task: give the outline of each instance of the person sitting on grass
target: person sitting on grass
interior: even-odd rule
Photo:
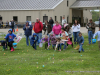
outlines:
[[[81,50],[84,52],[83,46],[84,42],[84,37],[83,37],[81,32],[79,32],[78,42],[80,47],[79,48],[79,52],[80,54]]]
[[[3,52],[6,48],[7,50],[7,42],[3,40],[0,41],[0,46],[3,46]]]
[[[47,35],[45,35],[45,37],[41,39],[41,43],[43,39],[45,43],[45,50],[48,49],[49,45],[49,39]]]
[[[50,34],[49,43],[50,41],[54,50],[55,45],[56,47],[56,41],[57,43],[55,35],[54,36],[52,31]]]
[[[37,41],[38,43],[38,35],[35,33],[34,32],[32,38],[31,36],[32,45],[35,50],[37,49],[36,46]]]
[[[8,39],[8,45],[10,48],[11,52],[14,51],[13,45],[12,44],[14,43],[14,39],[16,39],[16,35],[12,33],[12,29],[9,29],[9,33],[6,35],[5,39],[9,38]]]
[[[100,29],[99,27],[99,31],[96,32],[93,37],[94,39],[97,35],[98,37],[97,42],[98,40],[99,49],[100,51]]]

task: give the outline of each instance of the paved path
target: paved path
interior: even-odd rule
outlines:
[[[88,30],[84,27],[81,27],[80,30],[82,33],[87,33]],[[9,29],[0,29],[0,32],[7,33]],[[23,29],[21,28],[19,28],[18,31],[18,33],[24,33]],[[98,26],[97,28],[96,26],[96,33],[99,29]],[[34,32],[34,31],[33,30],[33,32]]]

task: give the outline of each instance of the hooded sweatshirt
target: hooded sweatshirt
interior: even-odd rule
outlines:
[[[97,35],[98,36],[97,41],[100,41],[100,31],[99,31],[95,33],[93,37],[94,39]]]
[[[34,26],[34,32],[37,33],[42,33],[43,26],[42,22],[38,21],[40,22],[36,22]]]
[[[53,34],[53,36],[50,36],[49,41],[51,40],[51,44],[53,45],[56,44],[57,40],[56,42],[56,38]]]
[[[31,38],[32,44],[33,45],[35,41],[36,43],[38,40],[38,35],[35,33],[33,33],[33,37]],[[34,37],[35,36],[37,37]]]
[[[30,25],[29,24],[28,20],[26,23],[28,22],[28,27],[29,27],[28,29],[26,25],[25,25],[23,29],[24,31],[25,29],[25,35],[28,36],[32,35],[32,26]]]
[[[61,25],[55,25],[52,30],[55,35],[57,35],[61,34]]]
[[[79,32],[80,30],[80,24],[79,24],[75,26],[74,25],[72,26],[73,32]]]

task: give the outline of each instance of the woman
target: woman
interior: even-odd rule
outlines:
[[[80,31],[80,25],[78,21],[79,20],[75,20],[75,22],[72,27],[73,31],[74,40],[74,44],[77,44],[75,43],[79,44],[78,43],[77,40],[78,42],[78,35]]]
[[[43,25],[44,34],[47,35],[52,31],[52,27],[51,26],[46,19],[45,23],[44,27]]]
[[[66,32],[67,32],[71,42],[72,42],[72,35],[73,34],[72,30],[69,25],[65,28],[67,28]],[[73,47],[73,43],[72,43],[72,47]],[[68,47],[68,44],[67,45]]]
[[[56,37],[60,35],[61,35],[61,25],[57,22],[59,21],[56,21],[56,25],[54,26],[52,30]]]

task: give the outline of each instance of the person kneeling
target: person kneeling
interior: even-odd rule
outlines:
[[[33,33],[33,35],[31,39],[33,48],[36,50],[36,44],[38,41],[38,35],[35,33]]]

